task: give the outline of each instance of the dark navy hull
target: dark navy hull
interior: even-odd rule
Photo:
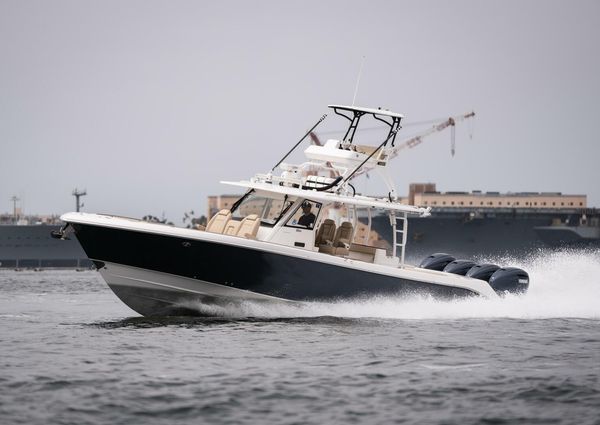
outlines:
[[[468,289],[409,280],[301,258],[301,249],[298,256],[285,255],[236,245],[234,237],[231,244],[137,231],[74,223],[73,227],[77,237],[90,259],[94,261],[103,274],[114,282],[107,281],[116,294],[132,308],[144,315],[161,314],[157,312],[180,298],[189,301],[191,293],[200,301],[207,298],[229,298],[229,293],[233,291],[243,298],[243,294],[257,294],[274,299],[297,301],[328,301],[380,295],[406,295],[425,294],[440,298],[448,298],[470,296],[476,294]],[[153,279],[175,282],[166,286],[174,289],[128,282],[147,282]],[[122,268],[123,272],[112,272],[111,268]],[[141,275],[149,272],[155,273],[146,277]],[[129,274],[137,274],[134,280]]]

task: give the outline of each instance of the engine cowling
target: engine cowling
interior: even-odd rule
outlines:
[[[466,276],[482,280],[488,282],[491,277],[500,267],[494,264],[478,264],[480,265],[475,265],[467,272]]]
[[[520,268],[512,267],[500,267],[494,264],[478,264],[469,260],[458,260],[452,255],[445,253],[436,253],[428,256],[420,263],[419,267],[425,269],[440,271],[464,276],[475,279],[486,281],[497,294],[504,295],[507,293],[520,294],[527,292],[529,285],[529,274]]]
[[[420,263],[419,267],[425,269],[441,271],[450,263],[456,260],[456,258],[448,254],[444,253],[436,253],[428,256]]]
[[[521,294],[526,292],[529,286],[529,274],[520,268],[512,267],[507,267],[505,268],[500,268],[493,273],[489,279],[489,283],[496,293],[501,295],[505,293]]]
[[[468,260],[455,260],[446,265],[446,266],[442,271],[464,276],[473,266],[477,266],[475,262]]]

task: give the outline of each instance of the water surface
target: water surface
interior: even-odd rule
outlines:
[[[0,422],[10,424],[76,423],[147,424],[182,423],[242,423],[287,424],[357,423],[382,424],[397,423],[490,424],[517,423],[564,424],[600,424],[600,252],[541,254],[529,259],[508,259],[530,271],[532,283],[528,295],[500,300],[473,299],[442,303],[427,299],[378,298],[344,303],[319,303],[301,307],[290,306],[267,309],[260,305],[247,304],[235,309],[211,311],[215,318],[142,318],[119,302],[96,272],[43,271],[0,271]]]

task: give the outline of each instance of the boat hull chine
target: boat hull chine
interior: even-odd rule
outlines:
[[[103,263],[99,271],[103,278],[111,289],[123,303],[138,313],[145,316],[210,316],[219,315],[227,311],[232,312],[239,311],[245,302],[262,303],[286,303],[286,300],[276,298],[189,278],[112,263]]]

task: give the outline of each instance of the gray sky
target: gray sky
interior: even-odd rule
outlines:
[[[587,194],[589,205],[600,206],[598,122],[600,91],[600,1],[388,1],[291,2],[273,1],[14,1],[0,0],[0,212],[11,211],[11,195],[20,196],[28,213],[61,213],[74,209],[73,187],[88,188],[84,211],[136,216],[164,214],[178,222],[186,209],[205,210],[207,195],[233,192],[217,181],[247,178],[258,171],[266,171],[326,110],[327,103],[351,103],[362,55],[367,56],[356,104],[371,107],[385,107],[405,114],[407,123],[476,110],[472,141],[466,124],[457,129],[457,153],[453,159],[449,153],[449,133],[434,137],[396,160],[394,173],[400,194],[406,193],[408,182],[436,181],[439,190],[556,191]],[[330,115],[324,129],[340,129],[344,123]],[[369,189],[377,191],[377,183],[369,180]],[[414,132],[414,127],[405,127],[404,135]]]

